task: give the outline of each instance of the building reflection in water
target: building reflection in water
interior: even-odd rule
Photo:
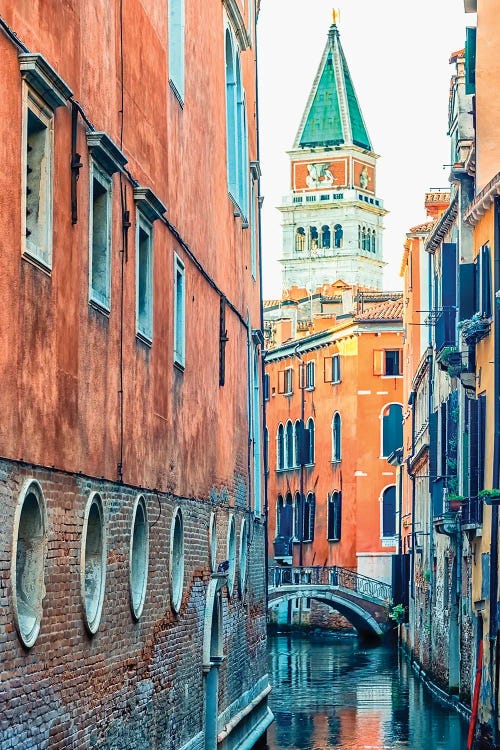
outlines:
[[[465,721],[456,713],[439,703],[416,678],[405,659],[399,655],[395,647],[386,645],[370,646],[363,644],[355,637],[276,635],[269,638],[269,666],[272,684],[271,703],[275,721],[268,731],[268,750],[399,750],[406,747],[415,750],[454,750],[466,746],[467,728]]]

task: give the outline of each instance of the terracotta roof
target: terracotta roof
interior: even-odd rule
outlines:
[[[456,62],[457,59],[465,56],[465,48],[461,49],[451,53],[449,61],[450,64],[454,62]]]
[[[410,229],[408,233],[408,234],[417,233],[430,232],[435,223],[435,221],[430,221],[415,226],[411,228]]]
[[[263,302],[263,306],[266,307],[270,307],[279,306],[283,300],[279,299],[269,299],[265,300],[264,298]]]
[[[374,305],[364,312],[356,315],[356,320],[402,320],[403,316],[403,306],[402,297],[397,301],[389,301]]]

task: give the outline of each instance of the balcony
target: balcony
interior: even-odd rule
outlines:
[[[479,313],[475,313],[471,318],[461,321],[460,326],[462,340],[469,346],[473,346],[486,337],[489,333],[491,325],[491,319],[486,317],[482,317]]]
[[[456,349],[456,307],[449,307],[436,311],[434,324],[436,359],[439,361],[440,354],[445,350]]]

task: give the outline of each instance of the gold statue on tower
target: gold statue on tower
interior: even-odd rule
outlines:
[[[340,11],[338,9],[334,8],[332,11],[333,25],[338,26],[339,24],[340,15]]]

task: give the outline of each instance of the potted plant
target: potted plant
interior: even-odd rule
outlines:
[[[491,323],[489,319],[483,317],[480,313],[476,312],[471,318],[463,320],[459,324],[463,341],[468,345],[477,343],[488,334]]]
[[[482,499],[485,504],[490,505],[500,505],[500,489],[493,488],[491,489],[483,489],[478,492],[478,497]]]
[[[458,511],[462,508],[462,503],[467,499],[464,496],[456,494],[449,494],[448,499],[448,509],[451,511]]]
[[[400,603],[393,606],[389,614],[389,618],[393,620],[398,625],[406,621],[406,612],[405,608],[403,604]]]

